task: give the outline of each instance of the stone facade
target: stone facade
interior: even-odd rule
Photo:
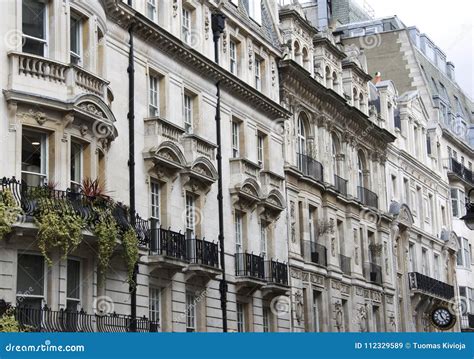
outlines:
[[[0,78],[3,93],[0,143],[2,194],[11,191],[23,210],[1,242],[0,299],[34,313],[76,313],[93,316],[94,330],[101,330],[101,320],[121,319],[121,330],[127,330],[132,303],[123,235],[131,227],[138,239],[139,258],[136,270],[136,307],[141,331],[222,331],[221,289],[226,289],[228,327],[230,331],[434,331],[426,316],[434,305],[454,299],[428,294],[411,279],[414,272],[430,273],[448,289],[456,285],[455,269],[457,238],[452,231],[449,183],[435,145],[446,138],[442,129],[429,127],[433,110],[424,105],[422,90],[399,94],[397,81],[372,84],[370,57],[356,46],[306,20],[305,10],[297,4],[279,5],[274,1],[198,1],[192,0],[120,1],[10,1],[5,2],[5,13],[13,14],[0,23],[0,66],[5,69]],[[42,187],[55,211],[63,207],[86,220],[81,243],[66,255],[56,248],[42,249],[38,237],[39,195],[31,189]],[[95,202],[76,193],[88,178],[96,179],[114,201],[112,212],[121,230],[105,277],[99,270],[101,244],[95,230]],[[224,248],[219,245],[216,109],[219,102],[221,120]],[[133,121],[135,217],[120,201],[130,205],[129,158],[130,122]],[[219,64],[215,60],[211,14],[219,10],[226,16],[225,29],[218,39]],[[416,258],[429,257],[430,269],[413,266],[408,251],[415,250]],[[425,135],[431,135],[431,156],[426,155]],[[408,198],[404,198],[405,178],[409,180]],[[42,326],[40,315],[36,316],[31,325]],[[219,287],[225,270],[227,288]],[[416,139],[412,137],[413,128],[420,129]],[[402,125],[394,126],[397,115]],[[78,323],[66,329],[77,330]]]

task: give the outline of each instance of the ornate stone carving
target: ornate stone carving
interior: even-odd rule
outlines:
[[[304,308],[303,303],[303,296],[301,291],[299,289],[295,294],[295,311],[296,317],[298,324],[302,324],[301,323],[303,319],[304,310],[302,309]]]
[[[337,330],[340,332],[344,330],[343,323],[343,315],[342,304],[340,301],[336,301],[334,305],[335,318],[336,326]]]
[[[359,328],[360,332],[366,332],[367,330],[367,319],[368,317],[367,304],[363,304],[365,305],[360,306],[357,312],[356,311],[356,316],[358,319],[359,324]]]
[[[79,108],[86,112],[87,112],[95,116],[102,117],[100,118],[105,118],[105,116],[104,114],[95,104],[91,103],[83,103],[79,105]]]
[[[209,37],[210,23],[210,21],[209,11],[206,7],[205,14],[204,25],[205,37],[206,41]]]

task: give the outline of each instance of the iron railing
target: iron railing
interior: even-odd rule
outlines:
[[[376,208],[378,208],[378,198],[377,194],[370,190],[364,187],[358,186],[357,189],[357,193],[359,201],[363,203],[364,205]]]
[[[148,221],[143,219],[138,214],[132,214],[130,210],[126,206],[107,197],[90,197],[80,193],[67,190],[66,191],[53,189],[47,186],[29,186],[13,177],[10,179],[5,177],[1,180],[0,187],[1,191],[10,191],[18,204],[21,208],[25,218],[30,220],[40,214],[40,212],[56,211],[61,213],[70,214],[82,218],[88,227],[91,229],[100,221],[100,213],[105,210],[110,212],[116,221],[121,231],[124,232],[131,227],[135,230],[140,245],[147,246],[149,242],[149,228]]]
[[[62,309],[58,311],[54,311],[45,306],[43,309],[20,306],[15,308],[8,308],[7,311],[13,313],[21,329],[25,331],[36,332],[130,332],[131,317],[126,315],[120,315],[115,313],[103,315],[99,314],[88,314],[83,311],[67,311]],[[157,332],[159,328],[159,323],[155,321],[151,321],[145,317],[137,317],[136,322],[137,332]]]
[[[450,300],[454,297],[454,287],[444,282],[438,280],[417,272],[408,272],[409,280],[409,288],[417,290],[439,297]]]
[[[259,279],[265,280],[264,257],[256,255],[252,253],[235,253],[235,260],[236,276],[244,276]]]
[[[349,275],[351,274],[351,258],[344,255],[340,254],[340,266],[343,273]]]
[[[284,285],[288,285],[288,264],[280,262],[273,260],[265,261],[265,270],[266,280],[271,283],[279,284]]]
[[[169,229],[165,229],[161,227],[156,228],[151,228],[150,254],[161,255],[166,256],[185,261],[189,260],[188,259],[187,244],[184,234],[180,232],[176,232]]]
[[[450,171],[466,181],[471,184],[474,184],[474,175],[472,171],[467,168],[461,163],[460,163],[455,159],[451,157],[449,163],[449,167]]]
[[[218,254],[218,242],[210,242],[200,239],[195,238],[193,239],[187,239],[187,255],[190,262],[196,264],[200,264],[208,266],[217,268],[219,267]]]
[[[334,179],[335,187],[336,191],[343,195],[343,196],[347,196],[347,185],[348,181],[341,177],[337,175],[334,175],[335,181]]]
[[[303,249],[305,260],[310,261],[313,263],[323,266],[327,266],[327,250],[325,246],[312,241],[304,241],[304,249]]]
[[[319,162],[311,157],[307,155],[298,153],[297,156],[298,165],[298,169],[306,176],[310,177],[318,181],[322,182],[324,177],[323,174],[324,174],[323,165]]]

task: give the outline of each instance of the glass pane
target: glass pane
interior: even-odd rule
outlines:
[[[24,131],[22,139],[22,171],[25,171],[44,174],[45,171],[44,166],[44,152],[43,147],[45,144],[45,135],[41,133],[36,132]]]
[[[32,0],[23,0],[22,9],[22,29],[24,34],[41,39],[45,39],[45,28],[44,24],[46,7],[44,3],[38,1]]]
[[[17,291],[18,294],[38,295],[43,295],[44,289],[44,260],[42,256],[21,254],[18,256]]]
[[[81,181],[81,176],[82,168],[81,170],[82,162],[82,145],[77,143],[72,142],[71,145],[71,181],[74,182],[71,187],[74,187],[72,188],[76,190],[79,188],[73,188],[79,186]]]
[[[76,53],[74,54],[80,55],[80,19],[79,19],[75,17],[71,17],[70,22],[70,48],[71,52]]]
[[[75,260],[68,260],[67,265],[67,298],[71,298],[80,299],[80,284],[81,286],[80,277],[80,262]]]
[[[40,56],[44,56],[44,48],[45,44],[43,42],[32,39],[27,38],[23,38],[23,45],[22,50],[23,52],[32,54]]]

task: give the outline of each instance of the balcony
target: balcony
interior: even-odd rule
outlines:
[[[185,268],[188,263],[188,256],[186,239],[184,234],[180,232],[175,232],[170,229],[166,229],[157,226],[157,223],[155,219],[151,219],[151,240],[150,244],[148,262],[152,269],[153,270],[157,268],[173,269],[177,271]]]
[[[351,275],[351,258],[340,254],[340,266],[343,273],[347,275]]]
[[[289,288],[288,273],[288,264],[281,262],[272,259],[265,262],[265,274],[267,283],[262,289],[264,298],[265,297],[282,295],[287,292]]]
[[[304,175],[313,179],[317,181],[322,182],[324,177],[323,174],[324,174],[323,165],[311,157],[307,155],[303,154],[297,154],[297,162],[298,168]]]
[[[313,263],[318,265],[326,267],[327,265],[327,251],[326,247],[315,242],[311,241],[304,241],[303,245],[304,245],[303,251],[305,260]]]
[[[378,208],[378,198],[377,194],[366,188],[359,186],[357,188],[357,193],[359,201],[362,202],[363,205],[371,207]]]
[[[348,181],[337,175],[334,175],[334,180],[335,188],[337,192],[344,196],[347,196],[347,185]]]
[[[422,274],[417,272],[408,273],[409,284],[409,288],[414,291],[419,292],[426,295],[432,296],[438,298],[450,300],[454,297],[454,288],[453,286],[443,282]]]
[[[9,52],[9,77],[8,90],[27,93],[35,92],[47,97],[54,98],[64,102],[75,98],[81,94],[94,94],[106,101],[107,86],[109,82],[75,65],[64,63],[32,54],[16,52]]]
[[[473,186],[474,184],[474,176],[473,172],[460,163],[455,159],[450,157],[449,162],[449,166],[448,177],[452,177],[463,180],[469,186]]]
[[[1,181],[0,186],[1,191],[10,191],[21,208],[26,221],[34,222],[34,218],[39,215],[40,208],[47,211],[59,211],[62,213],[68,213],[81,218],[85,221],[87,229],[92,230],[99,219],[99,211],[106,209],[110,211],[115,219],[121,231],[124,232],[131,226],[135,229],[140,246],[147,247],[150,239],[148,221],[135,214],[134,216],[127,207],[118,202],[114,202],[112,199],[103,197],[99,198],[93,197],[89,197],[81,193],[66,190],[66,191],[53,189],[47,186],[28,186],[13,177],[10,179],[4,177]]]
[[[465,331],[474,332],[474,314],[467,313],[461,317],[461,331]]]
[[[382,285],[382,267],[376,263],[368,262],[364,267],[364,271],[366,279],[371,282],[375,284]]]
[[[206,279],[216,278],[215,277],[222,272],[219,268],[219,259],[218,242],[209,242],[203,239],[194,238],[187,240],[187,258],[190,264],[186,267],[185,272],[187,275],[187,279],[196,276]]]
[[[4,308],[3,312],[7,311],[14,314],[15,318],[18,322],[21,330],[32,332],[108,332],[113,333],[126,332],[130,332],[131,317],[127,315],[111,314],[104,315],[100,314],[88,314],[83,311],[70,312],[62,309],[58,311],[54,311],[45,306],[41,309],[28,307]],[[137,332],[157,332],[159,328],[159,323],[154,321],[149,321],[146,317],[136,318]]]
[[[235,256],[236,282],[238,292],[251,293],[265,284],[266,276],[265,278],[264,257],[250,253],[236,253]]]

